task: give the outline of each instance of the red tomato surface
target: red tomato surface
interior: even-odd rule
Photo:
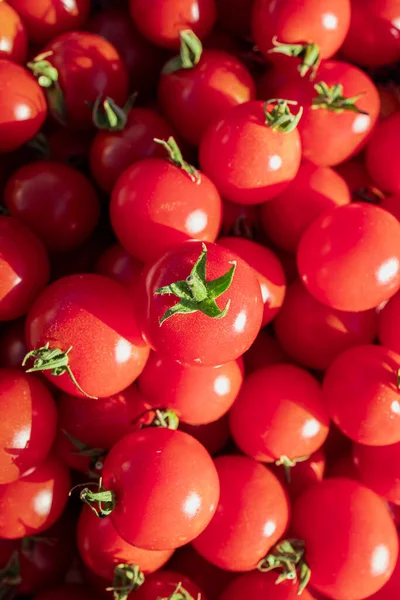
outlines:
[[[282,349],[292,359],[304,366],[312,369],[325,370],[339,354],[348,348],[359,345],[373,343],[377,334],[377,315],[375,310],[371,310],[359,312],[347,312],[336,310],[318,302],[303,286],[299,281],[295,281],[288,288],[283,306],[274,322],[274,328],[277,340]]]
[[[369,597],[369,600],[391,600],[396,597],[400,588],[400,556],[399,558],[394,571],[389,581],[376,593]]]
[[[393,503],[400,505],[400,441],[399,443],[377,447],[367,446],[359,444],[355,444],[353,448],[353,459],[358,471],[361,482],[365,484],[379,495]]]
[[[99,258],[96,265],[96,272],[116,280],[123,285],[130,289],[134,288],[138,282],[143,264],[129,254],[123,247],[118,244],[113,244],[104,251]]]
[[[45,97],[40,87],[29,72],[21,66],[1,57],[0,62],[0,153],[10,152],[22,146],[38,133],[46,118],[47,110]]]
[[[130,299],[126,290],[118,283],[106,277],[93,274],[73,275],[59,279],[44,290],[32,307],[27,318],[26,331],[27,342],[30,349],[39,349],[49,342],[50,348],[58,348],[64,352],[72,347],[69,357],[69,365],[78,383],[85,393],[91,396],[106,397],[120,392],[134,381],[145,365],[149,350],[140,335]],[[46,371],[45,375],[59,388],[73,395],[83,396],[66,372],[56,378]]]
[[[110,517],[117,531],[126,542],[148,550],[169,550],[183,545],[193,540],[209,523],[216,509],[219,496],[219,487],[218,476],[213,462],[209,454],[199,442],[184,432],[161,428],[148,428],[125,436],[112,449],[104,462],[103,475],[103,485],[105,489],[114,491],[117,503]],[[146,515],[146,519],[136,518],[137,515]]]
[[[180,573],[168,570],[162,570],[152,574],[146,578],[145,582],[134,594],[137,600],[154,600],[154,598],[168,598],[173,595],[179,583],[181,583],[183,588],[187,591],[190,596],[195,599],[201,598],[207,600],[205,595],[195,582]]]
[[[99,217],[99,203],[95,190],[90,182],[78,171],[66,165],[45,161],[38,161],[24,166],[13,173],[7,184],[4,194],[4,203],[11,216],[18,218],[33,230],[50,251],[66,251],[81,244],[87,239],[94,229]]]
[[[241,450],[256,460],[268,462],[272,462],[287,458],[291,460],[308,456],[320,448],[328,435],[329,418],[323,403],[320,386],[308,372],[294,365],[280,364],[267,367],[254,372],[246,378],[239,395],[230,412],[230,424],[231,432],[236,443]]]
[[[131,16],[139,31],[150,41],[160,46],[177,50],[181,44],[179,34],[181,30],[191,29],[201,40],[212,30],[216,17],[215,0],[154,0],[150,3],[146,0],[130,0],[129,4]]]
[[[351,200],[350,190],[342,177],[329,167],[319,167],[309,162],[303,162],[296,176],[283,193],[261,205],[261,220],[263,228],[269,239],[277,246],[288,252],[295,253],[301,237],[306,228],[319,216],[325,212],[338,206],[349,204]]]
[[[253,600],[261,600],[265,599],[272,600],[296,600],[299,598],[298,593],[298,585],[294,582],[287,580],[277,585],[276,582],[278,575],[277,571],[263,573],[255,570],[241,575],[233,580],[225,589],[221,595],[219,600],[248,600],[249,597]],[[312,600],[316,597],[307,589],[299,596],[303,600]]]
[[[222,318],[213,319],[198,311],[192,314],[176,314],[159,326],[159,319],[164,315],[165,311],[177,303],[179,299],[171,295],[155,295],[156,290],[175,281],[186,279],[202,252],[201,242],[191,241],[182,244],[164,255],[155,263],[148,266],[147,271],[143,274],[141,303],[142,325],[145,337],[153,349],[185,364],[215,366],[234,360],[243,354],[251,345],[258,333],[262,321],[263,307],[260,286],[252,269],[234,253],[220,246],[206,243],[207,251],[206,276],[208,282],[224,275],[232,265],[232,261],[236,261],[236,268],[231,285],[218,299],[219,309],[224,308],[230,299],[230,304],[226,315]]]
[[[34,377],[15,369],[0,369],[0,406],[2,417],[0,425],[0,484],[6,484],[14,481],[25,475],[30,470],[38,466],[46,457],[49,452],[55,437],[57,417],[57,413],[55,404],[45,385]]]
[[[306,560],[311,570],[311,586],[320,592],[338,600],[361,600],[379,590],[389,579],[394,569],[398,554],[398,536],[385,502],[362,484],[344,478],[326,480],[306,490],[295,503],[293,509],[292,527],[294,535],[305,541]]]
[[[384,210],[376,206],[358,203],[340,207],[316,219],[303,234],[298,248],[297,261],[300,276],[303,283],[311,294],[322,303],[339,310],[348,311],[359,311],[371,309],[393,296],[400,288],[400,225],[396,218]]]
[[[226,455],[214,459],[220,481],[221,493],[217,510],[210,524],[193,542],[195,549],[205,558],[221,568],[233,571],[247,571],[255,568],[260,560],[285,532],[289,516],[289,506],[284,489],[274,474],[262,465],[246,457],[237,455]]]
[[[396,293],[389,302],[385,304],[378,314],[378,333],[379,339],[382,345],[400,354],[400,321],[399,317],[400,313],[400,293]]]
[[[44,247],[36,235],[18,220],[8,216],[0,216],[0,321],[12,320],[25,314],[38,294],[46,284],[49,278],[49,260]]]
[[[180,69],[171,73],[165,72],[161,75],[159,82],[158,97],[161,108],[180,136],[186,141],[195,145],[199,144],[204,133],[209,125],[214,121],[224,117],[225,113],[232,107],[255,99],[255,85],[250,73],[246,68],[236,57],[221,50],[205,49],[202,54],[199,62],[195,67],[188,69]]]
[[[383,446],[400,442],[400,410],[399,393],[397,383],[397,373],[400,366],[400,356],[383,347],[371,345],[365,345],[348,349],[337,357],[325,374],[323,385],[323,393],[327,409],[332,419],[345,435],[357,442],[372,446]]]
[[[70,478],[68,469],[55,456],[49,455],[44,461],[29,474],[11,483],[0,486],[0,537],[6,539],[15,539],[37,534],[51,526],[61,515],[67,502],[70,489]]]
[[[25,62],[27,54],[27,35],[25,26],[17,12],[12,7],[10,2],[2,2],[0,5],[0,58],[8,59],[21,64]]]
[[[275,473],[287,492],[292,503],[309,487],[319,482],[324,478],[326,465],[326,458],[325,454],[321,448],[315,452],[306,460],[298,462],[288,473],[283,465],[269,465],[272,471]]]
[[[378,186],[384,190],[396,194],[400,194],[400,159],[397,150],[397,143],[400,133],[400,112],[396,112],[380,122],[377,127],[370,140],[366,150],[366,165],[371,176]]]
[[[230,434],[228,415],[227,413],[219,419],[209,423],[201,425],[190,425],[181,421],[179,425],[179,429],[189,434],[199,441],[213,457],[225,447],[229,440]]]
[[[270,60],[272,56],[267,53],[273,46],[274,38],[283,43],[314,43],[318,45],[321,58],[328,58],[334,55],[341,46],[349,28],[351,7],[350,0],[282,0],[278,2],[271,0],[255,0],[252,15],[252,34],[255,42],[263,54]]]
[[[301,146],[299,132],[295,129],[289,133],[274,130],[265,123],[264,103],[253,101],[233,107],[219,120],[211,124],[203,136],[200,146],[200,164],[203,171],[213,180],[223,197],[231,201],[243,204],[260,204],[281,193],[295,177],[299,168],[301,155]]]

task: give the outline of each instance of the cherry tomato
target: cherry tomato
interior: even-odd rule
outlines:
[[[299,598],[298,593],[298,587],[296,582],[287,580],[282,582],[277,585],[277,573],[273,571],[264,573],[257,571],[251,571],[251,572],[243,574],[236,578],[228,585],[220,596],[220,600],[246,600],[249,598],[256,600],[260,600],[263,598],[267,598],[271,600],[296,600]],[[312,600],[317,597],[306,589],[301,595],[301,600]]]
[[[12,217],[0,216],[0,321],[15,319],[25,314],[38,294],[46,284],[49,278],[49,263],[46,251],[39,239],[24,225]]]
[[[268,248],[262,245],[252,241],[237,237],[223,237],[218,239],[218,244],[234,252],[250,265],[254,270],[260,285],[264,308],[262,327],[272,321],[278,313],[283,303],[286,291],[286,280],[283,268],[277,256]]]
[[[151,407],[172,409],[182,421],[194,425],[206,424],[215,421],[228,411],[232,405],[240,389],[244,377],[236,360],[217,367],[205,367],[201,368],[184,366],[161,355],[152,353],[139,380],[139,387]]]
[[[363,485],[345,478],[335,478],[326,480],[306,490],[294,504],[292,522],[293,534],[305,541],[306,560],[311,570],[311,586],[320,592],[337,599],[359,600],[372,594],[382,587],[389,579],[394,569],[398,554],[398,536],[393,522],[384,501]]]
[[[27,54],[27,35],[25,26],[17,12],[12,7],[10,2],[2,2],[0,5],[0,58],[4,58],[21,64],[25,62]]]
[[[360,200],[359,192],[367,189],[374,185],[372,180],[366,168],[364,160],[360,158],[360,154],[336,166],[334,170],[342,176],[346,182],[352,194],[353,200]]]
[[[214,456],[222,450],[228,442],[230,437],[230,433],[228,415],[226,414],[214,421],[203,425],[190,425],[181,421],[179,425],[179,429],[189,434],[199,441],[204,446],[211,456]]]
[[[37,299],[27,316],[26,333],[28,347],[34,351],[49,345],[51,349],[59,349],[61,355],[67,359],[66,364],[72,372],[80,389],[76,385],[65,368],[57,378],[48,370],[44,370],[44,374],[58,387],[70,394],[79,396],[86,395],[104,397],[119,393],[134,381],[144,367],[149,352],[148,348],[141,338],[128,294],[119,283],[100,275],[88,274],[86,275],[72,275],[58,280],[47,287]],[[43,359],[43,353],[38,353]],[[52,368],[50,363],[46,368]]]
[[[309,487],[319,482],[324,478],[326,463],[326,456],[321,448],[315,452],[307,459],[296,463],[295,467],[289,470],[282,465],[269,465],[272,471],[275,473],[285,489],[292,503]]]
[[[275,475],[265,467],[253,460],[243,456],[227,455],[214,459],[220,481],[221,491],[220,499],[216,513],[208,527],[193,542],[195,549],[205,558],[221,568],[233,571],[247,571],[255,568],[260,560],[283,534],[287,526],[289,515],[289,506],[285,492]]]
[[[275,338],[271,335],[266,330],[262,329],[250,348],[243,356],[244,360],[246,374],[249,374],[258,369],[275,364],[284,363],[288,363],[291,361],[279,345]]]
[[[99,204],[95,190],[89,181],[78,171],[66,165],[44,161],[38,161],[24,166],[17,170],[8,181],[4,194],[4,203],[11,216],[18,218],[33,230],[50,251],[65,251],[77,246],[87,239],[94,229],[99,217]],[[57,196],[57,203],[53,202],[55,192]]]
[[[400,584],[400,556],[399,558],[394,571],[391,577],[387,583],[376,593],[369,597],[369,600],[391,600],[396,597],[396,595],[398,592]]]
[[[224,29],[233,35],[246,39],[250,38],[251,20],[251,11],[254,1],[255,0],[216,0],[216,3],[218,22]]]
[[[47,109],[45,97],[40,87],[29,72],[21,66],[4,59],[0,59],[0,153],[10,152],[20,147],[36,135],[45,121]]]
[[[180,583],[183,589],[193,598],[202,598],[207,599],[202,591],[197,584],[187,577],[177,572],[166,570],[162,570],[147,577],[144,584],[139,589],[135,591],[135,597],[139,600],[154,600],[154,598],[168,598],[172,596]]]
[[[400,366],[400,356],[380,346],[365,345],[348,349],[337,357],[325,374],[323,385],[323,391],[327,409],[332,419],[345,435],[357,442],[372,446],[383,446],[400,442],[400,406],[397,382],[397,373]]]
[[[394,295],[400,288],[400,225],[396,218],[384,210],[376,206],[359,203],[339,207],[315,220],[303,234],[298,248],[297,261],[300,276],[303,283],[311,294],[319,301],[335,309],[346,311],[361,311],[373,308]]]
[[[351,200],[350,191],[344,179],[333,170],[328,167],[319,167],[309,162],[304,162],[300,167],[297,175],[282,194],[261,205],[261,219],[263,228],[270,240],[277,246],[288,252],[295,253],[302,234],[312,221],[325,212],[338,206],[349,204]]]
[[[335,358],[346,349],[354,346],[373,343],[377,333],[377,313],[373,310],[358,312],[345,312],[330,308],[317,301],[303,286],[300,282],[296,281],[289,286],[282,309],[277,316],[274,322],[274,327],[277,340],[284,352],[299,364],[312,369],[324,370],[328,368]]]
[[[11,321],[4,325],[1,331],[0,342],[0,368],[21,368],[24,357],[28,351],[25,342],[25,319],[19,319],[14,321]]]
[[[252,34],[255,42],[261,51],[267,58],[271,59],[269,52],[273,46],[273,41],[275,37],[279,42],[288,44],[301,43],[313,43],[318,45],[320,58],[328,58],[334,55],[341,46],[349,28],[351,7],[350,0],[304,0],[300,2],[296,0],[284,0],[280,2],[274,2],[274,0],[255,0],[252,15]]]
[[[379,495],[393,503],[400,505],[400,441],[399,443],[377,447],[367,446],[359,444],[355,444],[353,448],[353,459],[359,474],[360,480]]]
[[[400,132],[400,112],[396,112],[383,120],[378,124],[370,140],[366,150],[366,165],[371,176],[378,186],[384,190],[396,194],[400,194],[400,178],[399,157],[396,150]]]
[[[92,594],[90,589],[80,584],[70,583],[72,584],[66,584],[50,588],[34,596],[34,600],[95,600],[96,596]]]
[[[180,39],[179,34],[181,30],[191,29],[201,40],[212,30],[216,17],[216,10],[214,0],[154,0],[150,3],[146,0],[130,0],[129,4],[131,16],[135,24],[144,37],[157,45],[173,49],[179,49]]]
[[[155,142],[153,138],[166,139],[173,135],[173,130],[163,117],[153,110],[145,108],[132,108],[128,114],[127,122],[122,131],[99,131],[94,140],[90,152],[90,163],[92,175],[99,186],[106,192],[111,192],[119,176],[134,163],[146,158],[165,158],[165,151],[161,145]]]
[[[400,344],[399,340],[400,326],[399,314],[400,300],[400,293],[398,293],[378,312],[378,333],[379,339],[382,345],[400,354]]]
[[[35,535],[48,528],[57,520],[62,513],[67,502],[70,488],[70,478],[68,469],[57,459],[50,454],[41,464],[28,474],[14,482],[0,486],[0,537],[6,539],[16,539],[31,535]]]
[[[199,442],[184,432],[161,428],[149,428],[124,436],[111,450],[104,463],[102,484],[105,489],[113,491],[116,502],[110,516],[113,524],[120,536],[128,543],[147,550],[169,550],[183,545],[193,540],[209,523],[217,507],[219,492],[218,476],[213,462],[209,454]]]
[[[100,274],[114,279],[129,289],[133,290],[138,282],[142,267],[141,263],[130,255],[123,247],[118,244],[113,244],[104,251],[99,258],[96,265],[96,271]]]
[[[293,121],[287,132],[278,129],[275,120],[271,126],[266,123],[267,115],[277,115],[281,109],[279,103],[265,114],[263,102],[252,101],[232,108],[219,120],[210,125],[203,137],[200,146],[200,164],[202,169],[214,182],[222,195],[229,200],[243,204],[257,204],[262,203],[281,193],[295,177],[299,168],[301,155],[300,137]],[[289,123],[293,117],[288,116]]]
[[[153,349],[185,364],[196,365],[214,366],[234,360],[243,354],[251,345],[259,331],[263,312],[263,307],[260,286],[252,269],[234,253],[220,246],[192,241],[181,244],[164,255],[155,263],[148,266],[142,277],[141,303],[142,325],[145,337]],[[177,281],[186,280],[189,276],[193,277],[189,282],[205,286],[207,295],[206,305],[199,303],[191,293],[187,292],[189,300],[184,300],[184,305],[180,304],[180,298],[174,295],[169,286]],[[218,304],[213,299],[216,288],[212,281],[218,281]],[[169,293],[155,293],[164,288]]]

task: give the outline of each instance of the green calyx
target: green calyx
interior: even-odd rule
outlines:
[[[154,138],[154,142],[163,146],[168,153],[170,162],[175,166],[185,171],[193,182],[198,183],[200,180],[200,176],[198,171],[191,165],[184,160],[181,152],[174,138],[172,136],[165,140]]]
[[[54,117],[62,124],[66,125],[66,110],[64,97],[59,82],[58,71],[47,59],[54,53],[50,51],[40,54],[34,58],[31,62],[27,63],[27,67],[29,68],[41,87],[44,88],[50,108]]]
[[[104,100],[102,95],[98,96],[93,106],[92,116],[94,125],[100,130],[113,131],[121,131],[125,128],[129,114],[137,98],[137,94],[133,94],[128,100],[124,107],[119,107],[111,97],[106,97]]]
[[[81,501],[88,505],[98,518],[104,518],[110,515],[116,506],[116,498],[114,492],[110,490],[106,490],[102,485],[102,479],[100,478],[97,485],[97,491],[92,491],[87,487],[84,486],[80,493],[80,497]],[[70,495],[77,487],[81,487],[83,486],[77,486],[71,490]]]
[[[179,582],[172,594],[167,598],[158,597],[157,600],[194,600],[190,593],[183,587],[181,582]],[[200,600],[200,597],[196,600]]]
[[[353,193],[356,199],[369,204],[379,205],[383,200],[385,196],[379,189],[373,186],[368,186],[360,188]]]
[[[236,268],[236,261],[230,261],[231,268],[222,276],[210,281],[206,281],[207,246],[203,243],[201,254],[192,269],[188,277],[184,280],[178,281],[157,289],[155,293],[159,295],[172,294],[179,298],[179,302],[167,310],[161,318],[159,322],[161,326],[165,321],[178,314],[185,315],[200,312],[211,318],[218,319],[225,317],[230,307],[230,300],[227,301],[224,309],[220,309],[216,303],[216,299],[229,289],[232,283]]]
[[[281,572],[276,581],[277,584],[287,580],[298,582],[298,594],[300,595],[304,590],[309,582],[311,575],[311,571],[304,559],[305,552],[304,541],[293,539],[279,541],[272,549],[268,555],[259,562],[258,566],[258,570],[262,572],[268,572],[277,569]]]
[[[304,462],[309,459],[309,456],[304,456],[292,459],[287,456],[283,455],[274,463],[278,466],[284,466],[285,476],[287,483],[291,483],[291,469],[296,466],[296,464],[300,462]]]
[[[318,95],[317,97],[312,99],[312,108],[315,109],[324,108],[337,113],[341,113],[344,111],[348,111],[367,115],[368,113],[358,108],[355,104],[363,94],[363,93],[347,98],[343,96],[343,86],[340,84],[334,85],[330,87],[324,82],[320,82],[314,85],[314,88]]]
[[[289,105],[294,106],[298,104],[297,102],[283,99],[270,99],[264,103],[264,111],[266,123],[271,129],[285,133],[291,133],[297,126],[303,113],[303,107],[300,107],[297,115],[293,115],[290,111]],[[271,104],[275,104],[271,110],[267,110]]]
[[[114,600],[126,600],[131,592],[135,591],[143,584],[145,579],[144,575],[140,570],[139,566],[135,565],[121,563],[115,567],[114,572],[113,585],[105,590],[113,592]]]
[[[311,70],[310,79],[314,79],[320,62],[320,53],[319,46],[313,43],[305,44],[287,44],[279,42],[275,36],[272,41],[274,47],[269,50],[269,53],[279,53],[291,57],[296,57],[302,60],[301,64],[297,67],[302,78]]]
[[[201,41],[194,33],[194,32],[188,29],[180,32],[180,54],[167,62],[162,70],[162,74],[169,74],[182,69],[192,69],[199,63],[203,49]]]
[[[46,345],[38,349],[33,350],[27,353],[23,359],[22,366],[25,366],[30,357],[34,359],[33,367],[25,371],[28,373],[34,373],[49,370],[52,376],[60,376],[64,374],[68,375],[73,383],[81,393],[90,398],[97,399],[97,397],[91,396],[82,389],[78,383],[69,365],[69,353],[72,349],[72,345],[64,352],[57,348],[49,348],[49,342]]]
[[[135,423],[138,423],[140,429],[148,428],[152,427],[169,429],[173,430],[177,430],[179,426],[179,419],[176,413],[169,409],[150,409],[143,412],[136,420],[135,418]]]
[[[12,600],[16,594],[16,587],[21,584],[20,566],[19,555],[17,550],[12,553],[12,554],[8,562],[4,568],[0,570],[0,600]]]

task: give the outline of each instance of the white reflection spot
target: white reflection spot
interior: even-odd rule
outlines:
[[[387,569],[389,565],[390,558],[388,549],[383,543],[375,548],[372,554],[371,561],[371,570],[373,575],[376,576],[383,574]]]
[[[271,536],[275,533],[276,529],[276,524],[274,521],[270,520],[266,522],[263,529],[263,532],[266,537],[270,537]]]
[[[398,17],[394,18],[391,22],[392,24],[395,28],[400,30],[400,17]]]
[[[371,122],[370,116],[368,115],[362,114],[358,114],[354,120],[352,125],[352,129],[353,133],[360,134],[364,133],[365,132],[369,129]]]
[[[120,339],[117,343],[115,349],[115,357],[118,364],[120,364],[124,363],[128,361],[131,355],[131,345],[128,341],[124,339]]]
[[[30,439],[31,432],[31,428],[28,426],[21,429],[14,435],[12,443],[12,447],[15,449],[21,449],[25,448],[28,444]]]
[[[228,377],[224,375],[220,375],[215,379],[214,384],[214,390],[217,395],[222,396],[223,396],[229,393],[231,388],[230,381]]]
[[[241,311],[236,318],[233,325],[236,332],[243,332],[247,321],[247,316],[245,312]]]
[[[5,52],[10,52],[12,48],[11,45],[11,38],[5,37],[1,39],[0,40],[0,51]]]
[[[316,419],[312,418],[308,420],[307,420],[303,426],[302,431],[302,436],[305,438],[311,438],[318,434],[320,430],[320,425],[319,423]]]
[[[330,30],[336,30],[338,26],[338,20],[337,16],[332,13],[324,13],[322,16],[322,22],[325,29]]]
[[[193,492],[185,499],[183,506],[183,509],[186,515],[191,516],[195,516],[201,506],[201,499],[200,497],[197,493]]]
[[[15,112],[15,116],[17,119],[22,121],[28,119],[30,116],[30,109],[27,105],[21,104],[16,107]]]
[[[399,270],[400,264],[398,258],[392,257],[383,263],[379,268],[377,272],[377,276],[378,282],[384,284],[388,283],[392,280],[394,276],[396,276]]]
[[[196,22],[199,20],[200,16],[199,7],[198,2],[193,2],[191,8],[191,14],[192,20]]]
[[[396,400],[392,402],[391,407],[392,412],[396,414],[400,414],[400,405],[399,401]]]
[[[263,303],[266,304],[268,300],[269,300],[271,295],[269,290],[267,286],[263,283],[260,284],[260,285]]]
[[[44,516],[48,515],[51,509],[53,496],[52,492],[48,490],[43,490],[37,494],[33,499],[33,504],[35,512],[40,516]]]
[[[66,9],[74,14],[76,14],[77,10],[76,0],[62,0],[62,3]]]
[[[192,212],[187,218],[185,224],[186,230],[191,234],[197,234],[203,231],[207,225],[208,220],[207,215],[203,210],[199,209]]]
[[[269,158],[268,163],[269,168],[274,171],[278,170],[281,167],[282,163],[282,158],[278,155],[274,155]]]

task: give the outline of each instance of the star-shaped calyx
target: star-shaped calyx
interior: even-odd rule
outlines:
[[[179,302],[167,310],[161,318],[159,322],[160,326],[168,319],[177,314],[188,314],[200,312],[209,317],[214,318],[223,318],[227,313],[229,309],[231,301],[229,299],[224,308],[220,309],[215,300],[230,288],[236,269],[236,261],[230,261],[231,267],[225,274],[211,281],[206,281],[207,246],[203,243],[202,246],[202,252],[192,269],[189,275],[186,279],[175,282],[157,289],[155,293],[158,295],[172,294],[179,298]]]

